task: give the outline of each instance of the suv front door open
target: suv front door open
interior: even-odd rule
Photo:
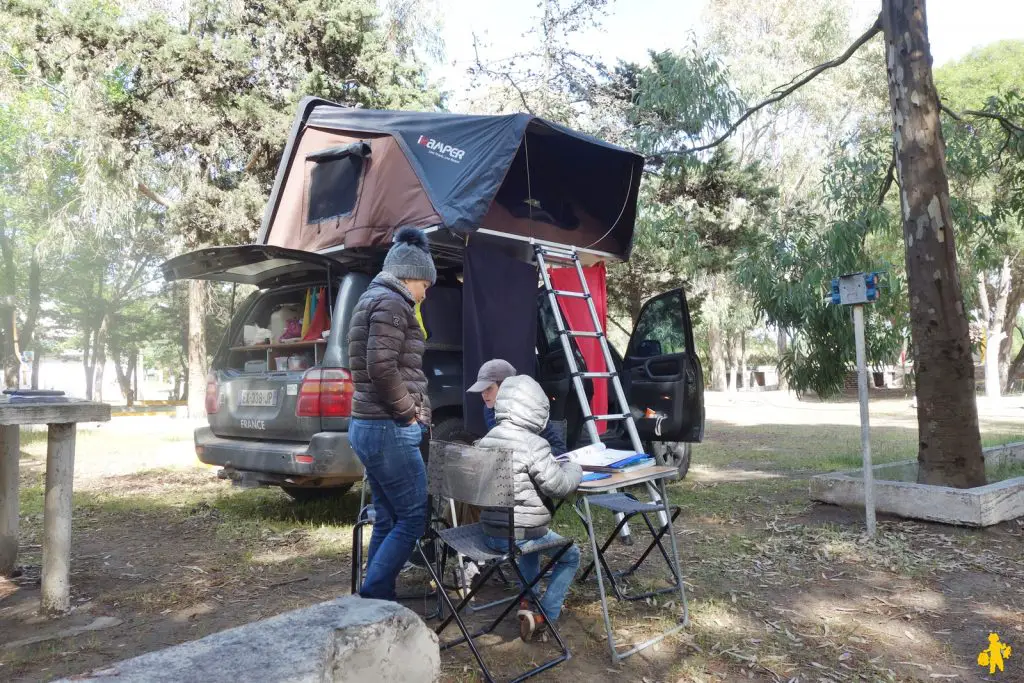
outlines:
[[[695,350],[691,321],[683,289],[674,289],[651,299],[643,306],[623,360],[622,377],[624,391],[636,420],[637,429],[642,440],[696,442],[702,441],[704,427],[703,372]]]

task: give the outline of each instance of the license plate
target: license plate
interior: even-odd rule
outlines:
[[[244,390],[240,392],[239,401],[239,406],[260,407],[274,406],[276,403],[276,390]]]

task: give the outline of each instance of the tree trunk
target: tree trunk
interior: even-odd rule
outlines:
[[[5,332],[9,345],[8,360],[5,364],[5,383],[7,387],[16,389],[20,387],[20,370],[21,364],[17,318],[17,310],[13,302],[7,309],[0,305],[0,312],[4,313],[7,328]]]
[[[728,381],[728,391],[732,392],[736,392],[740,384],[740,358],[741,354],[740,347],[740,337],[736,336],[731,341],[729,348],[729,357],[730,375]]]
[[[108,328],[108,317],[105,313],[101,318],[96,333],[93,346],[94,376],[93,390],[94,400],[102,402],[104,400],[103,395],[103,384],[106,361],[106,344]]]
[[[93,347],[92,342],[93,332],[91,328],[86,328],[83,332],[83,353],[82,360],[86,383],[86,398],[92,401],[93,395],[93,375],[92,352]]]
[[[780,362],[787,349],[787,343],[785,330],[780,326],[777,330],[777,351]],[[780,391],[788,391],[788,381],[780,371],[778,374],[778,387]]]
[[[1024,345],[1022,347],[1010,363],[1008,370],[1005,390],[1009,392],[1013,383],[1019,375],[1024,364]]]
[[[41,359],[41,350],[37,347],[33,356],[31,380],[31,388],[35,390],[39,389],[39,379]]]
[[[711,360],[712,391],[726,391],[727,379],[725,345],[721,330],[716,321],[709,319],[708,324],[708,337]]]
[[[1017,322],[1021,307],[1024,302],[1024,270],[1018,265],[1011,271],[1011,285],[1003,327],[1003,334],[1000,346],[1000,376],[1005,392],[1009,392],[1009,387],[1012,381],[1011,372],[1012,348]]]
[[[131,384],[132,369],[129,361],[127,369],[123,363],[123,354],[122,350],[112,343],[110,349],[113,362],[119,387],[126,404],[129,408],[133,406],[133,394]]]
[[[740,385],[742,389],[747,389],[750,387],[748,366],[747,365],[747,357],[746,332],[742,332],[740,339],[740,358],[741,378],[742,380]]]
[[[883,0],[882,14],[897,173],[903,217],[912,336],[915,353],[919,427],[918,482],[964,488],[985,485],[984,461],[982,455],[968,324],[959,281],[945,159],[945,145],[941,132],[938,97],[933,83],[924,0]]]
[[[188,333],[188,413],[191,418],[205,417],[205,394],[207,367],[205,335],[205,317],[207,305],[207,290],[205,282],[200,280],[190,280],[188,287],[189,328]]]
[[[986,339],[984,364],[986,397],[991,398],[998,398],[1001,394],[1000,364],[1002,352],[1002,340],[1004,333],[1004,325],[1007,315],[1007,306],[1010,293],[1011,277],[1010,262],[1008,257],[1004,257],[996,287],[994,305],[990,309],[985,274],[979,272],[979,300],[983,308],[986,319],[985,334]]]
[[[19,345],[21,349],[27,349],[34,348],[35,335],[41,307],[41,266],[38,246],[32,250],[29,267],[28,290],[28,306],[25,321],[19,336]]]

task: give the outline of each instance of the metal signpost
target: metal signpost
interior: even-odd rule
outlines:
[[[853,273],[833,279],[831,285],[831,302],[836,305],[852,306],[854,324],[860,412],[866,523],[868,536],[874,538],[876,529],[872,461],[869,430],[869,410],[865,340],[864,305],[878,300],[879,273]]]

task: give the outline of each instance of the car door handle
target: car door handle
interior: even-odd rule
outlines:
[[[669,374],[662,374],[653,372],[651,368],[652,364],[658,360],[656,359],[650,359],[644,363],[643,369],[648,379],[656,381],[667,382],[678,381],[682,379],[682,373],[678,372],[674,372]]]

